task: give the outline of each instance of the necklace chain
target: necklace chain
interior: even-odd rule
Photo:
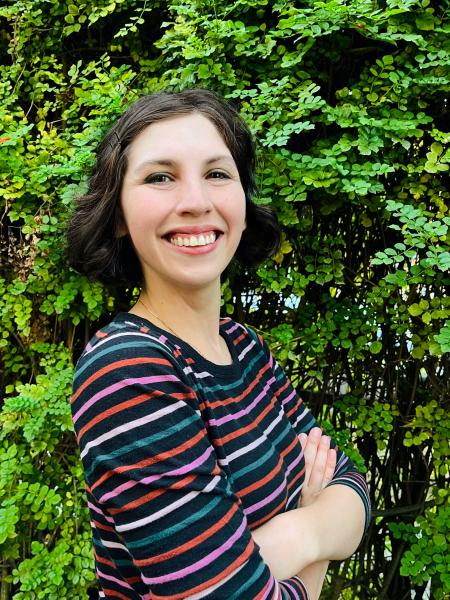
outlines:
[[[146,303],[145,303],[141,297],[139,297],[139,301],[144,307],[148,313],[154,317],[169,331],[174,334],[177,338],[181,339],[179,335],[175,330],[166,323],[163,319],[150,309]],[[197,347],[191,344],[190,344],[199,354],[203,354],[202,353]],[[226,363],[222,363],[225,364],[229,364],[228,362]]]
[[[142,304],[149,314],[156,318],[160,323],[164,325],[164,327],[172,333],[178,338],[180,337],[174,330],[174,329],[169,326],[164,320],[149,308],[147,304],[143,301],[142,297],[140,296],[138,301]]]

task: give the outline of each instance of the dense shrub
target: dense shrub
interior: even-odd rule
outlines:
[[[352,559],[332,567],[324,599],[441,599],[450,593],[448,526],[450,516],[448,484],[449,454],[450,251],[448,185],[449,2],[424,0],[220,0],[209,2],[202,0],[82,0],[73,4],[55,0],[12,0],[0,9],[0,169],[1,173],[0,384],[3,395],[0,417],[0,599],[85,599],[95,579],[81,471],[72,436],[68,400],[75,359],[94,330],[131,299],[134,290],[115,292],[92,284],[66,267],[64,255],[64,228],[74,195],[82,188],[100,135],[117,114],[142,92],[198,85],[215,89],[239,105],[258,140],[260,203],[272,205],[283,225],[284,237],[280,253],[256,272],[231,271],[224,285],[224,312],[261,330],[318,415],[368,474],[376,516],[361,547]]]

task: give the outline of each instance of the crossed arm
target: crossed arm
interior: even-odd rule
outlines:
[[[336,464],[336,451],[330,448],[330,439],[316,427],[310,431],[309,435],[303,434],[299,436],[305,456],[305,480],[298,508],[276,516],[270,521],[251,533],[260,548],[261,554],[275,576],[281,580],[299,574],[309,591],[311,600],[319,598],[329,560],[340,560],[348,557],[355,551],[363,535],[365,515],[364,507],[357,493],[347,486],[337,485],[326,487],[332,479]]]

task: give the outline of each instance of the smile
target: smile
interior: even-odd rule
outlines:
[[[182,246],[191,247],[204,246],[213,244],[216,240],[217,236],[215,232],[209,232],[211,233],[195,235],[177,234],[170,237],[169,240],[171,244],[181,247]]]

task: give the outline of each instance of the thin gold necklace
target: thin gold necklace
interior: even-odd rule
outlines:
[[[148,313],[154,317],[169,331],[175,335],[178,339],[182,339],[173,328],[170,327],[162,318],[152,311],[142,299],[140,296],[138,302],[140,302],[144,307]],[[190,344],[192,348],[194,348],[197,352],[203,356],[203,354],[197,347],[191,344]],[[226,344],[225,340],[222,341]],[[224,364],[228,364],[230,363],[226,363]]]
[[[151,310],[143,300],[140,296],[139,301],[144,307],[147,311],[150,314],[154,317],[168,330],[172,333],[178,338],[180,338],[180,337],[174,330],[174,329],[169,326],[164,320]]]

